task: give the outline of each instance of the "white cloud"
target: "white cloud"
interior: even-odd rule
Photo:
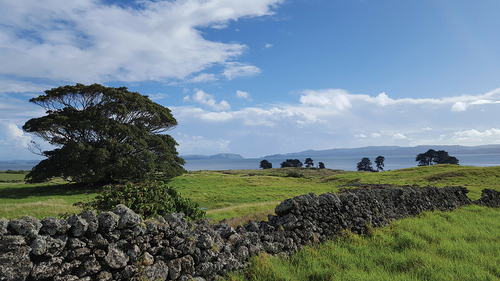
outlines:
[[[481,132],[474,129],[463,131],[459,131],[454,133],[454,136],[457,138],[469,139],[473,138],[480,139],[494,138],[498,139],[499,136],[500,138],[500,129],[494,128]]]
[[[304,94],[300,96],[300,101],[303,105],[308,106],[315,106],[326,107],[332,110],[339,111],[347,110],[352,107],[349,97],[346,91],[342,90],[334,89],[336,90],[316,91],[304,91]]]
[[[353,136],[356,138],[366,138],[367,136],[363,134],[358,134]]]
[[[70,1],[52,0],[19,0],[3,2],[0,11],[0,45],[2,61],[0,65],[0,74],[19,77],[18,86],[0,83],[0,91],[18,92],[23,91],[40,91],[38,87],[26,87],[25,78],[48,79],[55,81],[69,81],[85,83],[116,81],[132,82],[137,81],[163,81],[171,79],[183,79],[188,76],[218,64],[226,67],[224,74],[229,80],[239,76],[253,75],[260,71],[256,66],[244,65],[234,61],[239,56],[249,47],[236,43],[225,43],[206,40],[197,28],[211,26],[215,28],[222,28],[230,22],[245,17],[259,17],[273,14],[272,9],[284,0],[258,0],[226,1],[210,0],[170,1],[140,1],[140,6],[136,3],[119,5],[110,5],[91,0]]]
[[[169,96],[168,94],[160,93],[156,94],[151,94],[147,96],[152,100],[157,100],[165,98],[168,98]]]
[[[273,47],[273,44],[266,43],[264,47],[266,48],[270,48]]]
[[[396,133],[398,134],[395,134],[391,137],[394,139],[406,139],[408,138],[404,135],[400,133]]]
[[[237,93],[237,97],[241,99],[245,99],[250,101],[252,100],[249,93],[247,92],[242,91],[238,90],[237,89],[236,95]]]
[[[229,80],[239,77],[252,76],[260,73],[260,69],[258,67],[251,65],[244,64],[236,62],[227,62],[225,65],[225,69],[223,73],[224,76]]]
[[[217,111],[228,110],[232,107],[224,100],[217,104],[212,95],[210,95],[201,90],[197,90],[195,94],[192,97],[193,101],[206,105]],[[185,97],[184,96],[184,101],[190,101],[189,96]]]
[[[228,26],[227,24],[224,24],[220,25],[214,25],[210,27],[213,29],[224,29],[228,27]]]
[[[28,145],[32,139],[30,136],[24,134],[24,131],[19,128],[18,126],[13,123],[7,122],[0,122],[0,131],[5,135],[5,139],[0,139],[0,151],[2,155],[0,155],[0,159],[5,160],[12,160],[20,157],[18,155],[24,155],[20,158],[25,158],[24,156],[29,155]]]
[[[190,83],[200,83],[205,82],[214,81],[218,80],[215,75],[216,74],[203,73],[193,78],[188,81]]]
[[[452,105],[451,110],[453,112],[457,112],[466,111],[466,110],[468,106],[466,103],[462,102],[457,102]]]
[[[377,133],[372,133],[370,136],[373,138],[380,138],[381,136],[381,134]]]
[[[202,120],[214,122],[224,122],[232,119],[233,118],[232,114],[224,112],[210,112],[202,114],[200,116]]]

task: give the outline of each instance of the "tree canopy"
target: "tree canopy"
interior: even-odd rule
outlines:
[[[267,160],[263,159],[265,160],[263,160],[260,162],[260,166],[259,167],[263,169],[268,169],[272,168],[272,163]]]
[[[320,169],[324,169],[325,168],[325,164],[322,162],[318,162],[319,168]]]
[[[363,157],[361,161],[357,163],[357,170],[360,171],[370,171],[370,172],[374,171],[373,166],[372,168],[372,163],[370,159],[366,157]]]
[[[300,160],[296,159],[287,159],[287,160],[283,162],[280,164],[281,168],[290,167],[302,167],[303,165],[303,164]]]
[[[418,166],[424,166],[436,164],[454,164],[458,165],[459,161],[456,157],[450,156],[449,157],[449,153],[443,150],[436,151],[430,148],[427,152],[418,154],[416,157],[415,161],[419,161]]]
[[[314,165],[313,159],[311,158],[306,158],[305,162],[304,163],[306,167],[313,167]]]
[[[177,155],[176,142],[169,134],[160,134],[175,127],[177,122],[169,109],[152,101],[148,97],[135,92],[128,91],[126,87],[113,88],[95,84],[89,85],[78,84],[74,86],[68,85],[45,91],[45,94],[31,99],[31,102],[44,108],[47,115],[27,121],[23,127],[24,131],[34,134],[58,148],[48,151],[38,151],[47,158],[34,167],[26,177],[27,181],[33,183],[42,182],[54,177],[64,177],[76,182],[91,183],[109,183],[121,180],[141,181],[153,178],[159,173],[164,177],[173,177],[183,173],[185,161]]]
[[[385,163],[384,165],[385,157],[381,156],[378,156],[375,160],[376,167],[377,171],[383,171],[384,169]]]

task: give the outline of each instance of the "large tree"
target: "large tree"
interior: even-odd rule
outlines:
[[[313,159],[311,158],[306,158],[305,162],[304,163],[306,167],[313,167],[314,165]]]
[[[385,163],[384,165],[385,157],[381,156],[378,156],[375,160],[376,167],[377,171],[383,171],[384,169]]]
[[[458,165],[459,161],[456,157],[450,156],[449,157],[449,153],[443,150],[436,151],[430,148],[427,152],[418,154],[415,160],[415,161],[419,161],[418,166],[424,166],[436,164],[454,164]]]
[[[303,165],[303,164],[300,160],[296,159],[287,159],[287,160],[283,162],[280,164],[281,168],[290,167],[302,167]]]
[[[263,160],[260,162],[260,166],[259,167],[263,169],[268,169],[272,168],[272,163],[267,160],[263,159],[265,160]]]
[[[372,163],[370,159],[366,157],[363,157],[361,161],[357,163],[357,170],[360,171],[366,171],[373,172],[374,170],[372,166]]]
[[[169,134],[161,134],[176,126],[177,122],[169,109],[152,101],[148,97],[135,92],[128,91],[126,87],[114,88],[95,84],[89,85],[77,84],[73,86],[64,86],[45,91],[45,93],[29,101],[45,108],[47,116],[31,119],[23,126],[23,130],[36,135],[57,148],[49,151],[38,151],[48,159],[43,160],[28,173],[25,179],[31,183],[43,182],[54,177],[64,177],[76,182],[89,183],[109,183],[121,180],[140,181],[151,179],[158,175],[166,178],[183,174],[185,161],[179,157],[176,149],[177,143]]]

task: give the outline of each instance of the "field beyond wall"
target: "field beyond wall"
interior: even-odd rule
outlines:
[[[332,241],[325,244],[304,248],[288,261],[263,254],[252,258],[249,268],[241,272],[231,274],[225,280],[432,280],[500,280],[500,209],[483,207],[473,205],[450,212],[425,212],[414,218],[409,218],[394,222],[390,225],[359,236],[348,232],[344,241]],[[480,198],[482,189],[488,188],[500,191],[500,167],[479,167],[448,165],[438,165],[403,169],[376,173],[307,168],[292,168],[260,170],[235,170],[190,172],[170,180],[168,184],[176,187],[185,196],[196,202],[207,211],[207,217],[217,221],[227,218],[230,225],[242,224],[250,220],[265,220],[281,201],[299,195],[313,192],[317,194],[329,192],[337,192],[342,188],[369,187],[373,185],[385,185],[400,186],[404,185],[435,186],[440,187],[458,185],[466,187],[470,191],[468,195],[473,201]],[[13,219],[28,215],[40,218],[78,213],[82,210],[72,205],[79,201],[88,202],[97,195],[98,189],[84,186],[78,186],[58,180],[44,184],[32,185],[23,183],[24,174],[15,174],[0,172],[0,217]]]

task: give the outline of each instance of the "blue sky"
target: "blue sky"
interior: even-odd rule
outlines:
[[[42,109],[29,103],[29,99],[50,88],[77,83],[99,83],[112,87],[126,86],[171,109],[180,125],[168,132],[179,142],[178,151],[182,154],[238,153],[246,157],[258,157],[270,154],[336,148],[360,147],[374,145],[479,145],[500,143],[499,111],[500,107],[500,1],[425,0],[417,1],[382,0],[375,1],[345,0],[235,0],[132,1],[0,0],[0,160],[39,159],[26,148],[33,137],[22,132],[21,127],[28,119],[45,115]]]

